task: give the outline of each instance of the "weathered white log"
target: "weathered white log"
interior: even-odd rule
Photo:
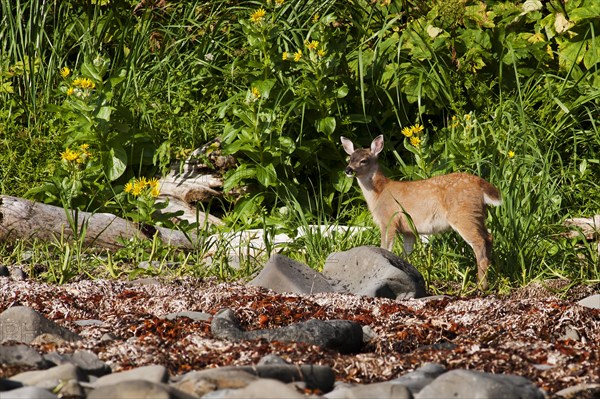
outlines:
[[[0,242],[13,242],[19,240],[26,240],[37,239],[48,242],[58,240],[62,236],[68,239],[76,237],[67,216],[69,211],[72,221],[76,217],[77,232],[85,232],[83,239],[86,246],[115,250],[124,246],[124,242],[135,239],[152,239],[153,234],[143,232],[133,223],[109,213],[90,213],[81,211],[77,212],[59,207],[35,202],[20,198],[8,196],[0,196]],[[185,248],[193,248],[193,243],[180,231],[159,227],[155,231],[159,239],[163,242],[176,247]],[[195,237],[192,233],[190,237],[195,242]]]
[[[588,218],[569,218],[564,221],[564,225],[571,228],[567,235],[571,238],[579,237],[582,233],[585,236],[586,240],[596,240],[600,238],[600,215],[595,215],[594,217]]]
[[[161,213],[183,212],[177,219],[193,223],[198,222],[201,227],[206,224],[213,225],[221,225],[224,223],[218,218],[205,212],[197,212],[196,207],[199,202],[203,203],[208,202],[213,198],[219,198],[223,195],[220,189],[223,185],[223,180],[219,175],[205,174],[194,171],[189,171],[185,173],[180,173],[176,170],[172,170],[168,175],[160,179],[159,183],[160,191],[159,201],[168,200],[168,206]]]

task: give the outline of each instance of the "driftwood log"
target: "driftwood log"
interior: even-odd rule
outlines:
[[[71,213],[71,221],[77,219],[77,232],[85,231],[83,238],[86,246],[113,250],[123,247],[125,242],[134,239],[152,239],[154,234],[163,242],[176,247],[185,248],[192,248],[195,237],[190,235],[191,241],[180,231],[159,227],[151,232],[140,230],[136,224],[109,213],[91,213],[80,211],[76,214],[73,210],[66,210],[60,207],[35,202],[20,198],[8,196],[0,196],[0,242],[14,242],[20,240],[31,240],[36,239],[47,242],[59,240],[61,236],[68,240],[76,236],[67,216],[67,212]]]
[[[583,235],[586,240],[592,241],[600,239],[600,215],[595,215],[594,217],[586,218],[569,218],[564,221],[564,225],[570,228],[570,230],[568,234],[570,238],[574,238]]]
[[[187,236],[180,231],[159,227],[140,228],[137,224],[109,213],[91,213],[64,209],[60,207],[34,202],[20,198],[8,196],[0,196],[0,242],[10,242],[37,239],[43,241],[53,241],[61,238],[71,239],[84,229],[84,243],[88,246],[113,250],[123,247],[125,242],[134,239],[151,239],[156,235],[165,244],[182,248],[192,248],[197,238],[192,230]],[[183,220],[192,223],[198,223],[200,230],[212,225],[223,225],[223,221],[203,210],[201,204],[209,204],[213,198],[223,198],[223,173],[237,164],[233,157],[221,154],[221,140],[215,139],[195,151],[181,164],[174,164],[169,174],[159,180],[160,194],[156,202],[168,202],[167,207],[159,212],[165,214],[178,213],[172,220],[176,223]],[[76,219],[76,227],[71,224]]]

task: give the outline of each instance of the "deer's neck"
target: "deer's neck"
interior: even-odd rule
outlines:
[[[358,183],[369,206],[373,205],[374,203],[385,188],[389,181],[389,179],[377,168],[374,173],[365,175],[358,177]]]

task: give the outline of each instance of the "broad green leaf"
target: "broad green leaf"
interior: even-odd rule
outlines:
[[[345,84],[338,88],[337,93],[337,98],[343,98],[347,96],[349,92],[349,89],[347,85]]]
[[[255,178],[256,176],[256,169],[245,164],[241,164],[238,168],[228,171],[225,176],[223,186],[223,191],[228,192],[235,188],[239,187],[244,180]]]
[[[108,122],[110,121],[110,116],[114,108],[112,107],[107,106],[103,106],[101,107],[100,107],[96,116],[97,118],[105,121]]]
[[[336,126],[336,121],[335,117],[325,117],[327,118],[323,118],[318,121],[317,130],[319,132],[324,133],[329,136],[331,136],[335,130]]]
[[[113,181],[117,179],[126,171],[127,161],[128,157],[126,152],[121,145],[116,145],[110,149],[106,155],[104,162],[105,171],[109,180]]]
[[[597,1],[593,1],[583,7],[577,8],[573,10],[569,13],[569,18],[571,22],[576,23],[580,22],[587,19],[596,19],[600,18],[600,2]]]
[[[99,72],[98,70],[91,61],[87,60],[83,63],[83,64],[81,68],[81,73],[85,76],[91,78],[95,81],[98,82],[102,82],[102,77]]]
[[[275,169],[272,164],[267,164],[266,166],[258,165],[256,169],[256,176],[259,183],[265,187],[273,186],[276,185],[277,179],[277,174]]]
[[[350,189],[352,187],[353,179],[349,178],[345,175],[344,171],[341,170],[337,172],[335,176],[333,185],[335,190],[341,193],[347,193]]]

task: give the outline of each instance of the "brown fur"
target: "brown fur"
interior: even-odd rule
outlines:
[[[414,232],[421,234],[432,234],[453,229],[471,246],[476,256],[478,268],[478,283],[481,289],[487,289],[487,270],[489,266],[492,243],[492,236],[485,227],[486,205],[501,205],[501,195],[498,189],[480,177],[464,173],[453,173],[424,180],[414,181],[396,181],[386,178],[379,168],[377,157],[383,148],[383,136],[379,136],[372,141],[371,148],[355,149],[351,141],[343,137],[341,139],[343,147],[350,156],[346,174],[356,176],[374,220],[381,230],[381,246],[391,251],[396,233],[402,234],[404,239],[404,249],[409,254],[412,250],[416,239]]]

